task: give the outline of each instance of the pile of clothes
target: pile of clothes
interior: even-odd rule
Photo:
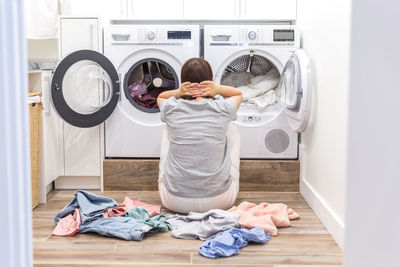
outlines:
[[[261,109],[273,104],[276,103],[277,97],[276,93],[274,89],[278,86],[280,78],[280,74],[278,70],[274,67],[265,74],[256,76],[251,72],[232,72],[225,75],[223,77],[221,80],[221,84],[230,86],[238,88],[242,93],[243,97],[243,101],[254,105]]]
[[[131,96],[138,104],[146,108],[152,109],[156,109],[158,108],[157,99],[160,93],[161,93],[167,89],[164,89],[154,88],[150,91],[147,90],[147,86],[143,83],[137,83],[135,82],[129,86],[128,89]]]
[[[277,227],[290,226],[290,220],[299,219],[299,215],[282,203],[269,204],[265,203],[256,204],[245,201],[228,210],[214,209],[203,213],[191,212],[187,215],[172,214],[162,215],[160,205],[148,204],[126,197],[120,205],[113,199],[87,192],[88,191],[79,190],[74,193],[74,198],[55,217],[56,226],[52,235],[57,236],[72,236],[78,233],[85,233],[94,232],[101,235],[120,238],[126,240],[143,240],[145,233],[153,233],[171,231],[171,236],[183,239],[197,239],[204,240],[199,249],[201,255],[210,258],[226,257],[236,255],[241,247],[247,246],[249,242],[264,243],[269,241],[271,235],[276,236],[278,232]]]
[[[170,226],[165,220],[165,215],[160,215],[161,207],[157,205],[148,204],[126,197],[123,203],[120,205],[113,199],[93,194],[83,190],[79,190],[74,193],[75,196],[70,203],[65,206],[63,210],[56,214],[55,219],[56,226],[52,235],[57,236],[72,236],[79,232],[82,233],[94,232],[103,235],[116,237],[127,240],[142,240],[145,233],[152,232],[164,232],[170,230]]]
[[[176,89],[175,79],[172,70],[163,64],[153,61],[147,61],[134,68],[130,75],[128,83],[129,83],[128,90],[130,95],[135,101],[135,102],[144,107],[150,109],[158,109],[157,98],[160,93],[167,90]]]

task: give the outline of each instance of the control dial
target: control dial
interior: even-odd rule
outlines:
[[[146,35],[147,39],[151,40],[155,39],[155,32],[153,31],[148,31]]]
[[[257,35],[255,31],[251,31],[248,33],[248,37],[251,41],[252,40],[256,39]]]

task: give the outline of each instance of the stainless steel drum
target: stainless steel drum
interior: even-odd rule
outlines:
[[[267,59],[263,57],[258,55],[253,55],[255,56],[252,56],[250,64],[250,68],[249,68],[251,73],[256,76],[263,75],[267,74],[272,68],[271,64],[270,63]]]

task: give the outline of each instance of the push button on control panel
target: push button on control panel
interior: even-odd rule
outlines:
[[[257,115],[247,115],[249,116],[244,116],[243,118],[243,122],[257,122],[261,120],[261,116]]]

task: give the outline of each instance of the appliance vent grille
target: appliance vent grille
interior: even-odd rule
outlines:
[[[272,152],[273,153],[281,153],[285,151],[289,146],[289,142],[290,143],[288,134],[283,130],[279,129],[275,129],[268,132],[265,138],[265,144],[268,150]]]

